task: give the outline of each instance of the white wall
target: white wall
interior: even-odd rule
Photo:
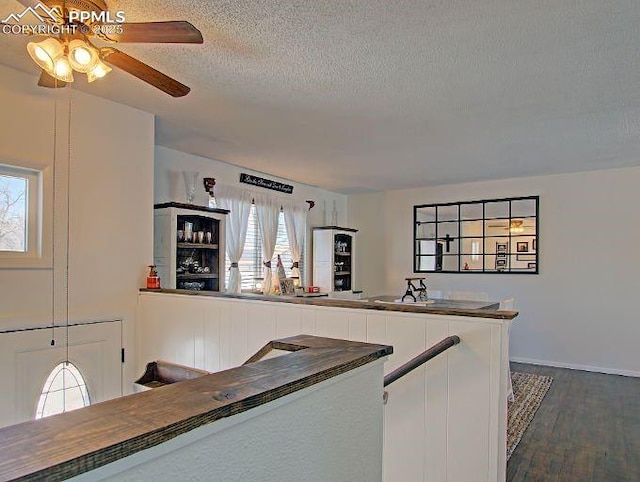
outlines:
[[[268,403],[200,427],[164,443],[71,479],[78,482],[104,480],[119,481],[172,481],[183,480],[208,482],[214,481],[271,482],[324,482],[328,481],[373,482],[382,480],[383,411],[382,398],[382,360],[369,364]]]
[[[636,344],[640,336],[637,306],[637,298],[640,287],[640,262],[637,258],[640,223],[639,204],[640,168],[619,169],[391,191],[373,194],[349,196],[349,222],[361,228],[361,248],[357,261],[358,279],[363,280],[363,288],[370,293],[401,293],[405,284],[403,278],[412,274],[412,240],[413,204],[450,202],[532,195],[540,195],[539,275],[428,274],[429,287],[438,290],[475,291],[488,292],[492,299],[499,300],[514,296],[519,315],[514,321],[511,340],[511,358],[609,372],[640,375]]]
[[[133,324],[138,288],[143,286],[147,264],[152,262],[152,220],[154,117],[150,114],[73,90],[72,94],[70,219],[69,296],[71,321],[100,320],[115,318],[124,318],[124,342],[126,347],[133,347]],[[29,75],[0,66],[0,103],[3,107],[0,129],[0,163],[35,166],[50,172],[52,162],[54,97],[58,94],[58,187],[56,199],[56,275],[59,282],[56,300],[58,322],[62,324],[66,297],[64,286],[64,272],[66,245],[66,182],[68,89],[56,91],[37,87],[37,74]],[[50,262],[48,267],[37,269],[0,269],[0,329],[23,328],[51,323],[52,273]],[[50,186],[45,197],[44,212],[51,221],[52,200]],[[125,379],[134,377],[133,372],[127,372]]]
[[[216,179],[216,185],[221,184],[262,192],[287,200],[315,201],[315,207],[309,212],[307,224],[308,228],[305,253],[305,272],[306,284],[310,284],[311,278],[311,227],[331,224],[331,215],[335,201],[339,226],[353,227],[346,224],[347,220],[347,196],[266,174],[242,168],[218,161],[170,149],[165,147],[157,146],[155,150],[155,181],[154,198],[156,203],[173,201],[180,202],[186,202],[185,194],[186,190],[183,178],[182,171],[194,171],[199,173],[194,204],[208,205],[208,196],[202,184],[202,177],[212,177]],[[294,186],[293,193],[289,195],[240,183],[239,179],[242,172],[251,174],[271,179]]]

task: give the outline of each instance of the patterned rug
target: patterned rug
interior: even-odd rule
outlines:
[[[509,459],[529,425],[551,385],[553,378],[548,376],[517,372],[511,373],[514,396],[514,402],[508,402],[507,450],[507,461]]]

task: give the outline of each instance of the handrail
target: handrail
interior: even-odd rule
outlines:
[[[397,380],[448,349],[460,343],[460,338],[456,335],[452,335],[442,340],[426,350],[422,353],[396,369],[384,377],[384,387],[386,387]]]

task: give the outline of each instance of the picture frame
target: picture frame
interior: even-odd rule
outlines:
[[[528,246],[528,242],[526,241],[519,241],[521,242],[517,242],[516,248],[517,253],[526,253],[529,251]]]
[[[530,269],[537,269],[537,264],[534,262],[530,263],[529,262],[527,268]]]
[[[508,244],[506,243],[504,243],[496,242],[496,253],[507,253]]]
[[[507,264],[507,259],[505,258],[503,259],[496,259],[496,268],[505,268]]]
[[[516,261],[531,262],[535,262],[536,260],[536,255],[532,253],[533,254],[517,254],[516,257]]]
[[[292,278],[285,278],[279,280],[279,284],[280,294],[283,295],[291,295],[295,294],[295,290],[294,281]]]

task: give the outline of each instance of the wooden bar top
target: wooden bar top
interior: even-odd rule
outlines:
[[[333,307],[402,312],[460,316],[484,318],[502,320],[512,320],[518,315],[518,311],[499,311],[499,302],[487,302],[464,300],[435,299],[433,304],[424,305],[405,303],[393,303],[394,299],[400,298],[400,296],[378,296],[369,298],[365,300],[354,300],[323,297],[305,297],[270,295],[266,295],[247,293],[238,294],[203,291],[172,289],[140,289],[141,292],[173,294],[263,301]]]
[[[97,468],[140,451],[162,443],[196,428],[251,409],[354,369],[391,354],[393,350],[391,346],[355,342],[304,335],[271,341],[273,346],[291,353],[135,394],[100,403],[81,409],[0,429],[0,481],[63,480]]]

